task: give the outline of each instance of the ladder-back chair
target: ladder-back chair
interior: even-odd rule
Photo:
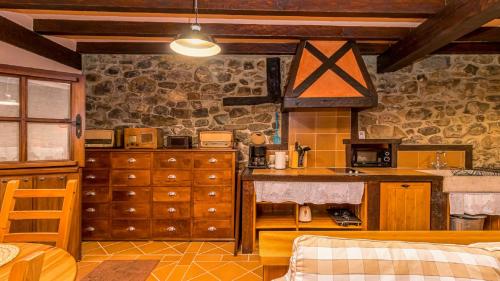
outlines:
[[[19,180],[8,181],[2,204],[0,215],[0,242],[55,242],[55,246],[67,250],[69,239],[69,234],[76,196],[77,180],[69,180],[66,185],[66,189],[19,189]],[[34,232],[12,233],[10,231],[11,221],[24,220],[55,220],[59,220],[58,232]],[[22,198],[63,198],[63,201],[61,210],[14,210],[15,206],[16,200]]]

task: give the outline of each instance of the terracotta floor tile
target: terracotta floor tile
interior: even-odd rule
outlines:
[[[199,254],[195,256],[195,261],[211,261],[209,262],[216,261],[221,261],[223,255],[218,254],[214,255],[210,254],[211,255],[203,254]]]
[[[81,246],[82,250],[82,252],[89,251],[87,250],[92,250],[97,248],[101,248],[101,245],[97,242],[82,242]]]
[[[160,280],[153,275],[149,275],[147,279],[144,281],[158,281]]]
[[[238,261],[237,264],[250,271],[263,266],[262,265],[260,262],[252,261],[242,262]]]
[[[167,261],[178,262],[182,257],[182,255],[163,255],[162,260],[163,261]]]
[[[221,246],[218,246],[221,248],[231,253],[235,252],[234,251],[234,244],[233,242],[230,242],[226,243]]]
[[[182,280],[186,272],[189,267],[188,265],[177,265],[173,270],[166,280],[167,281],[178,281]]]
[[[104,247],[116,244],[123,243],[123,241],[98,241],[99,244],[103,247]]]
[[[252,271],[254,273],[261,277],[263,277],[263,268],[261,267],[259,268],[258,268]]]
[[[209,273],[205,273],[192,279],[189,280],[191,281],[220,281],[220,279]]]
[[[122,251],[118,251],[113,254],[115,255],[144,255],[144,252],[143,252],[136,248],[132,248]]]
[[[132,249],[136,247],[130,242],[119,242],[117,243],[104,246],[103,246],[107,253],[111,254],[129,249]]]
[[[249,255],[249,261],[259,261],[260,263],[260,256],[258,255]]]
[[[228,263],[226,262],[194,262],[202,268],[208,271],[210,271],[222,266]]]
[[[148,255],[141,255],[136,259],[141,260],[157,260],[161,261],[162,260],[164,256],[162,255],[146,254]]]
[[[108,260],[135,260],[140,256],[138,255],[123,255],[118,254],[114,255],[108,256]]]
[[[241,276],[247,272],[246,270],[236,264],[232,262],[228,263],[209,272],[211,273],[222,280],[232,280]]]
[[[239,281],[261,281],[262,279],[262,278],[258,276],[251,272],[248,272],[248,273],[234,280]]]
[[[200,254],[216,254],[227,255],[232,253],[230,252],[229,252],[221,248],[215,248],[204,252],[200,252]]]
[[[151,254],[156,253],[162,250],[168,249],[171,247],[165,243],[161,242],[149,242],[151,243],[146,243],[141,245],[137,245],[137,249],[138,248],[142,251],[147,254]]]
[[[189,267],[184,277],[184,280],[189,280],[194,278],[200,275],[207,273],[208,272],[196,264],[192,263]]]
[[[188,248],[187,246],[186,252],[198,252],[203,244],[203,242],[190,242]]]
[[[223,255],[222,260],[223,261],[248,261],[248,256],[246,255],[239,255],[235,256],[231,254],[229,255]]]
[[[182,255],[182,253],[181,253],[175,249],[173,248],[165,248],[165,249],[154,252],[155,254],[170,255]]]
[[[178,264],[181,265],[187,265],[191,264],[194,259],[196,255],[195,253],[187,253],[183,255]]]
[[[83,262],[100,262],[108,259],[111,256],[103,255],[101,256],[83,256],[81,260]]]
[[[80,280],[97,267],[100,263],[101,262],[80,262],[78,263],[77,280]]]
[[[83,249],[82,247],[82,255],[108,255],[108,254],[104,249],[99,246],[98,248],[88,249]]]
[[[181,254],[186,252],[187,248],[189,247],[189,243],[183,243],[176,245],[171,248],[173,248],[180,252]]]
[[[204,242],[202,246],[200,247],[199,252],[200,253],[207,252],[205,251],[211,250],[217,247],[213,244],[209,242]]]
[[[167,262],[160,262],[153,271],[152,274],[154,276],[159,280],[163,281],[167,279],[172,272],[176,265],[175,263]]]

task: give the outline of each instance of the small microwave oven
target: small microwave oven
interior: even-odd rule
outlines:
[[[148,149],[163,148],[163,134],[161,129],[155,128],[125,128],[124,133],[124,142],[125,148],[129,149],[136,148],[150,148]]]
[[[352,161],[351,163],[353,167],[391,167],[392,161],[392,157],[390,149],[366,148],[353,148]]]

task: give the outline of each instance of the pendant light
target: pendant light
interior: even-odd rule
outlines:
[[[215,41],[212,37],[201,32],[201,27],[198,21],[198,1],[194,0],[195,23],[191,27],[191,31],[187,33],[179,34],[174,41],[170,43],[170,48],[175,52],[186,56],[197,57],[207,57],[217,55],[221,50],[220,46],[217,45]]]

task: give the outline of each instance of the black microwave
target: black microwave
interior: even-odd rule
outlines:
[[[353,167],[391,167],[392,159],[391,151],[389,149],[377,148],[354,148],[352,156],[352,163],[351,163]]]

